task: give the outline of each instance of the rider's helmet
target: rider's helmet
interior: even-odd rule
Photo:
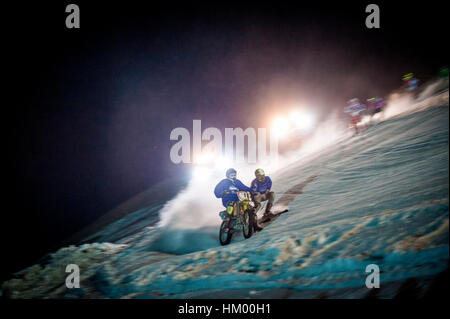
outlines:
[[[235,169],[231,168],[226,171],[226,177],[231,180],[234,181],[236,180],[236,175],[237,173]]]
[[[411,80],[414,76],[413,73],[408,73],[403,76],[403,81],[407,81]]]
[[[263,182],[265,179],[265,172],[261,169],[256,169],[255,174],[256,179],[260,182]]]

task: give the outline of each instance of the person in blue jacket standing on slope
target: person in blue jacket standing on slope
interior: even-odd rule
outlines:
[[[231,168],[226,171],[226,179],[221,180],[216,186],[214,190],[214,193],[217,198],[222,198],[222,203],[226,210],[226,219],[230,220],[232,215],[235,215],[234,209],[235,207],[234,203],[238,202],[237,191],[247,191],[253,193],[252,189],[243,184],[240,180],[237,179],[237,173],[235,169]],[[254,226],[258,231],[258,224]]]

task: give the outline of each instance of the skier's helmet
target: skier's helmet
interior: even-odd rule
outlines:
[[[348,103],[348,105],[352,106],[359,105],[360,103],[358,98],[354,98],[350,99],[347,103]]]
[[[265,172],[261,169],[257,169],[255,172],[255,176],[258,181],[264,181],[265,179]]]
[[[231,168],[226,171],[226,176],[227,178],[232,180],[235,181],[236,179],[236,175],[237,173],[235,169]]]

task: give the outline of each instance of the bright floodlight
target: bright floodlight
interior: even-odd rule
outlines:
[[[272,129],[277,136],[279,137],[283,136],[287,134],[289,130],[289,122],[286,118],[278,117],[280,118],[276,118],[273,124]]]
[[[296,111],[293,111],[290,115],[289,117],[291,121],[295,123],[299,118],[300,116],[300,112]]]

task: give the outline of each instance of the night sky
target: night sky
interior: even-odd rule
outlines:
[[[271,117],[297,101],[310,106],[323,118],[335,111],[340,111],[346,100],[355,96],[364,99],[376,95],[384,96],[401,85],[402,74],[413,72],[423,81],[435,76],[446,63],[448,53],[444,46],[445,22],[444,11],[438,3],[427,2],[418,7],[413,1],[396,8],[388,2],[377,2],[381,11],[381,29],[366,29],[365,6],[372,2],[317,3],[317,7],[299,7],[275,2],[271,5],[231,4],[184,6],[173,3],[164,7],[123,2],[77,1],[56,4],[26,3],[2,7],[6,34],[4,46],[6,70],[2,72],[6,81],[3,124],[5,145],[6,198],[2,216],[2,242],[5,247],[2,277],[21,269],[71,235],[119,204],[161,180],[186,177],[189,172],[186,166],[171,164],[169,157],[171,129],[182,126],[192,130],[192,119],[202,119],[202,127],[266,127]],[[65,28],[65,6],[70,3],[79,4],[81,11],[81,29]]]

